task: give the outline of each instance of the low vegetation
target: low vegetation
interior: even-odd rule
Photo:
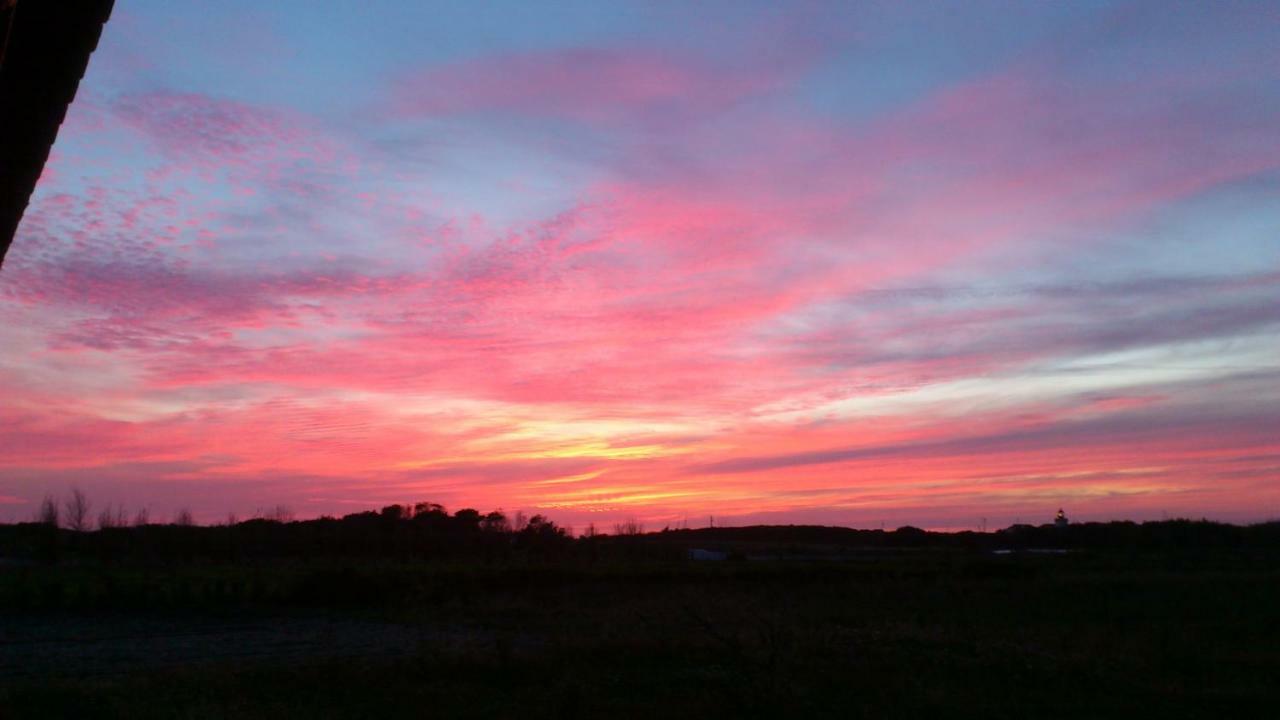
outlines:
[[[375,717],[381,715],[464,717],[1007,717],[1232,716],[1269,710],[1280,698],[1280,625],[1275,622],[1280,590],[1280,523],[1240,526],[1185,520],[1008,528],[994,533],[932,533],[908,527],[892,531],[780,526],[644,532],[638,526],[572,536],[544,517],[516,517],[422,504],[299,522],[286,509],[216,526],[117,523],[118,510],[96,531],[77,531],[48,522],[0,526],[0,632],[13,641],[0,645],[0,717]]]

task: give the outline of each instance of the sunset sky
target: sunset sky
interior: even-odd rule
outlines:
[[[42,496],[80,486],[96,505],[148,506],[157,520],[188,506],[205,523],[285,503],[302,518],[414,501],[539,513],[578,528],[634,517],[650,527],[768,522],[968,528],[1048,521],[1060,506],[1076,520],[1189,516],[1244,522],[1280,517],[1280,3],[677,3],[179,2],[119,0],[0,274],[0,521],[29,520]]]

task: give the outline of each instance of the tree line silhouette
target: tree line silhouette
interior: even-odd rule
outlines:
[[[887,531],[825,526],[785,525],[667,529],[645,533],[643,524],[633,520],[616,523],[609,534],[589,525],[579,536],[543,515],[463,508],[450,512],[439,503],[396,504],[343,516],[300,520],[283,504],[261,511],[246,521],[230,516],[220,523],[198,526],[190,509],[180,509],[166,522],[155,522],[145,509],[129,515],[122,506],[104,506],[94,519],[92,501],[77,487],[63,500],[47,495],[30,522],[0,525],[0,558],[7,560],[54,561],[67,557],[148,560],[182,559],[237,560],[277,557],[469,558],[474,559],[623,557],[659,559],[686,558],[691,548],[709,548],[728,558],[813,559],[839,556],[853,550],[903,551],[918,548],[1030,551],[1041,549],[1280,547],[1280,521],[1243,526],[1200,520],[1179,519],[1150,522],[1081,523],[1064,527],[1020,524],[992,532],[931,532],[909,526]]]

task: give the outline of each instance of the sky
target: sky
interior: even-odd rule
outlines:
[[[202,523],[285,504],[299,517],[346,514],[404,501],[543,514],[579,529],[635,518],[649,528],[770,523],[965,529],[1050,520],[1060,506],[1075,520],[1199,517],[1245,523],[1280,517],[1280,6],[1275,3],[518,2],[492,3],[118,0],[0,274],[0,521],[29,520],[42,497],[80,487],[98,507],[148,508],[156,520],[188,507]]]

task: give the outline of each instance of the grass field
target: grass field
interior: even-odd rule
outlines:
[[[853,554],[822,561],[524,560],[488,563],[279,559],[233,564],[37,564],[0,570],[0,706],[4,717],[417,717],[1017,717],[1269,717],[1280,698],[1280,571],[1270,551],[1080,551],[1063,555],[995,554],[969,549],[923,548]]]

